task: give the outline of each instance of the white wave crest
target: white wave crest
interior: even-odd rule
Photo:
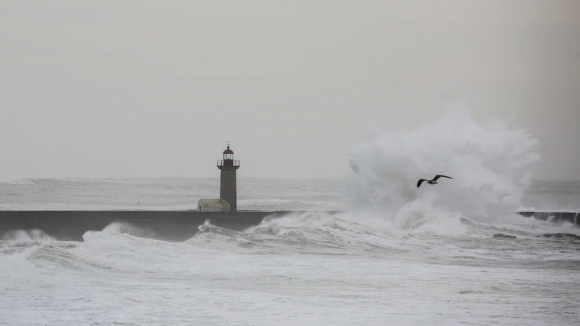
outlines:
[[[295,213],[279,218],[266,219],[258,225],[240,232],[222,228],[206,223],[199,227],[200,231],[187,242],[197,247],[216,248],[222,250],[227,247],[229,251],[252,251],[258,253],[278,253],[282,254],[291,253],[320,254],[337,255],[353,254],[357,255],[372,252],[387,252],[400,251],[407,246],[400,242],[398,237],[386,232],[379,231],[365,225],[349,221],[335,214],[308,212],[310,213]]]
[[[13,230],[9,231],[2,235],[1,240],[5,241],[9,241],[17,244],[19,243],[23,244],[28,243],[33,243],[40,242],[48,240],[51,241],[55,239],[41,230],[36,229],[30,230],[23,230],[19,229],[17,230]]]

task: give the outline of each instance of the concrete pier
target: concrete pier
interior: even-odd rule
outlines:
[[[559,212],[537,211],[520,211],[519,214],[526,217],[533,217],[539,220],[557,222],[557,223],[568,222],[573,224],[580,225],[580,212]]]
[[[278,211],[247,211],[225,212],[173,211],[0,211],[0,240],[4,239],[13,230],[41,230],[46,234],[59,240],[70,241],[83,241],[82,235],[88,231],[101,231],[114,222],[120,222],[125,226],[123,232],[139,236],[169,241],[183,241],[188,239],[198,231],[198,227],[208,221],[213,225],[234,230],[241,230],[260,224],[266,217],[277,218],[300,212]],[[580,212],[519,212],[522,216],[533,217],[540,220],[549,220],[555,222],[569,222],[580,226]],[[340,213],[338,212],[323,212],[327,213]]]
[[[0,241],[10,230],[41,230],[46,234],[59,240],[69,241],[83,241],[82,235],[88,231],[101,231],[114,222],[119,222],[128,227],[126,231],[130,234],[169,241],[183,241],[190,238],[198,231],[198,227],[208,220],[214,225],[235,230],[242,230],[258,224],[268,215],[277,216],[282,216],[284,213],[268,212],[209,212],[187,211],[0,211]]]

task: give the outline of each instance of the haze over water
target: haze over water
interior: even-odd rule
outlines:
[[[566,233],[580,235],[580,229],[570,224],[556,224],[519,216],[513,212],[520,208],[578,209],[580,193],[578,182],[533,181],[533,169],[540,159],[535,150],[536,140],[524,130],[512,129],[502,121],[479,126],[466,111],[456,111],[412,131],[375,132],[350,153],[353,172],[343,179],[281,179],[239,178],[239,208],[250,210],[310,210],[279,219],[266,219],[262,224],[243,231],[232,231],[205,223],[191,239],[177,243],[134,236],[130,225],[112,224],[102,231],[85,233],[83,242],[57,241],[37,230],[17,230],[4,235],[0,241],[0,324],[11,325],[339,325],[577,325],[580,321],[580,242],[571,237],[557,238],[540,236],[547,233]],[[0,210],[92,209],[139,209],[172,210],[194,209],[198,199],[218,196],[218,179],[159,178],[101,179],[54,178],[50,179],[20,179],[0,183]],[[440,171],[455,177],[437,185],[416,187],[418,177],[429,177]],[[497,234],[517,237],[513,239],[493,237]],[[338,214],[322,211],[341,210]]]

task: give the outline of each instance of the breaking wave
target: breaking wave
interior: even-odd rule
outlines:
[[[363,219],[380,220],[385,224],[403,229],[430,215],[456,215],[482,222],[500,222],[506,220],[521,208],[521,199],[531,180],[533,169],[541,160],[535,149],[539,142],[525,129],[509,129],[507,121],[497,120],[483,125],[477,124],[467,109],[456,109],[435,121],[410,131],[391,130],[372,134],[350,154],[351,175],[347,178],[348,200],[349,210]],[[453,179],[444,179],[434,186],[425,184],[417,188],[417,181],[421,178],[431,179],[437,174],[450,175]]]
[[[253,251],[257,253],[277,253],[281,254],[292,253],[340,255],[357,254],[372,252],[396,252],[402,250],[407,246],[400,242],[399,237],[387,232],[381,232],[370,227],[347,220],[333,214],[325,213],[295,213],[279,218],[267,219],[257,226],[252,227],[240,232],[219,227],[207,222],[199,227],[199,232],[187,243],[200,247],[223,249],[228,246],[229,251]]]

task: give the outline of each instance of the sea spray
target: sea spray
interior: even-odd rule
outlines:
[[[512,214],[519,208],[524,191],[530,184],[533,169],[541,160],[535,149],[538,143],[526,129],[509,129],[506,121],[498,120],[482,125],[475,122],[469,110],[463,108],[450,111],[439,119],[409,131],[388,131],[377,133],[357,147],[350,155],[351,176],[347,177],[348,202],[349,210],[361,216],[375,216],[401,228],[437,211],[443,214],[457,214],[483,222],[497,222]],[[417,189],[417,181],[421,178],[431,179],[437,174],[450,175],[453,179],[440,179],[437,185],[424,184]]]

